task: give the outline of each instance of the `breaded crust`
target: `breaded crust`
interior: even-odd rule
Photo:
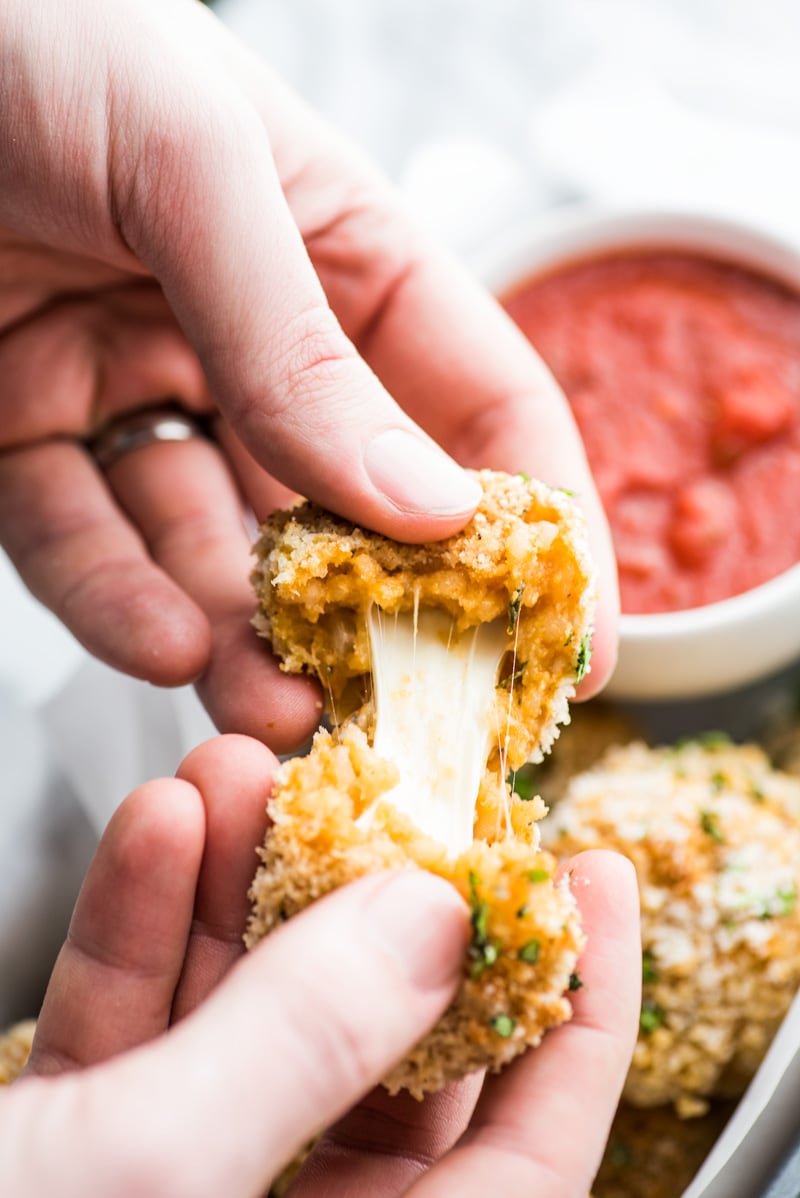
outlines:
[[[450,881],[471,907],[472,941],[458,995],[438,1024],[384,1081],[392,1093],[404,1087],[419,1097],[479,1068],[498,1069],[527,1047],[538,1043],[546,1029],[570,1017],[570,1005],[566,995],[583,941],[576,904],[566,879],[554,882],[555,860],[539,850],[535,819],[543,813],[537,802],[510,801],[511,829],[492,842],[479,839],[455,859],[380,796],[395,783],[395,770],[370,749],[363,731],[350,724],[338,744],[328,732],[319,732],[310,755],[283,764],[268,809],[274,824],[261,851],[262,863],[252,886],[253,911],[246,939],[249,948],[283,921],[333,889],[375,870],[412,867],[426,869]],[[377,801],[367,822],[359,817]]]
[[[642,1107],[672,1102],[684,1117],[704,1113],[709,1096],[724,1098],[740,1094],[752,1077],[800,984],[800,781],[772,770],[767,756],[755,746],[735,746],[718,736],[669,748],[647,749],[642,743],[610,750],[596,767],[575,778],[543,829],[543,842],[561,856],[596,847],[615,848],[634,861],[640,886],[644,989],[640,1033],[625,1088],[625,1099]]]
[[[315,899],[362,874],[388,868],[424,868],[450,880],[470,906],[472,939],[460,988],[451,1007],[425,1040],[384,1081],[391,1091],[406,1087],[417,1097],[479,1068],[498,1069],[572,1013],[567,993],[583,943],[578,910],[566,880],[554,881],[554,858],[540,850],[536,821],[546,812],[538,796],[526,801],[510,793],[506,775],[529,759],[540,759],[568,717],[568,701],[586,667],[595,595],[583,521],[570,495],[522,477],[484,471],[478,475],[484,492],[478,511],[462,533],[434,545],[403,545],[353,526],[307,503],[273,516],[262,529],[253,579],[261,605],[256,624],[289,671],[310,671],[325,685],[336,728],[319,733],[308,756],[283,763],[268,809],[273,822],[252,889],[253,913],[247,936],[249,946]],[[374,729],[367,620],[373,604],[388,614],[436,608],[450,614],[456,636],[479,624],[503,620],[507,645],[490,702],[495,717],[481,735],[492,737],[476,803],[472,844],[454,856],[391,805],[397,770],[370,747]]]
[[[36,1025],[34,1020],[27,1020],[16,1024],[0,1035],[0,1085],[8,1085],[15,1081],[24,1068],[29,1057]]]
[[[477,475],[485,492],[475,516],[462,532],[439,543],[404,545],[341,520],[308,502],[275,514],[264,525],[255,548],[258,559],[252,578],[260,604],[254,625],[270,642],[285,671],[315,674],[325,688],[335,723],[355,713],[370,732],[370,655],[366,615],[373,604],[390,614],[422,607],[442,608],[453,617],[456,633],[502,617],[508,623],[508,675],[514,674],[514,702],[509,713],[507,690],[497,688],[497,717],[503,729],[509,722],[507,760],[511,769],[542,758],[557,735],[558,725],[566,721],[575,683],[587,667],[595,593],[584,522],[569,494],[521,476],[481,470]]]

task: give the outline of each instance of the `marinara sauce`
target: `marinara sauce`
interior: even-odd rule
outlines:
[[[505,298],[504,306],[543,357],[570,399],[611,526],[618,560],[623,610],[628,613],[659,612],[700,606],[741,592],[778,574],[800,560],[800,296],[777,281],[740,266],[690,253],[653,250],[578,261],[527,282]]]

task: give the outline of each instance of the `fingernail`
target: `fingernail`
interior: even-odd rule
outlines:
[[[461,898],[450,884],[422,870],[406,869],[382,877],[366,897],[366,923],[370,934],[380,949],[394,957],[414,985],[422,990],[438,989],[453,982],[462,968],[467,940],[467,910]]]
[[[482,495],[481,485],[435,445],[412,433],[401,429],[391,429],[378,434],[366,447],[364,462],[367,473],[374,486],[394,504],[404,511],[446,515],[468,513],[476,507]]]

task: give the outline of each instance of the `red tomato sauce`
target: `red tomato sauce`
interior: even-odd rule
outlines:
[[[619,565],[623,612],[636,613],[686,609],[735,595],[778,574],[800,560],[800,295],[770,278],[723,261],[688,253],[652,250],[579,261],[526,283],[505,298],[504,306],[548,364],[570,400],[611,525]]]

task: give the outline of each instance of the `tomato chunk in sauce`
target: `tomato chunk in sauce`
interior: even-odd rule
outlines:
[[[570,400],[612,528],[619,568],[623,611],[630,613],[656,612],[697,607],[739,593],[780,573],[800,559],[800,296],[782,283],[740,266],[690,253],[652,249],[574,262],[523,284],[502,300],[506,309],[546,361]]]

